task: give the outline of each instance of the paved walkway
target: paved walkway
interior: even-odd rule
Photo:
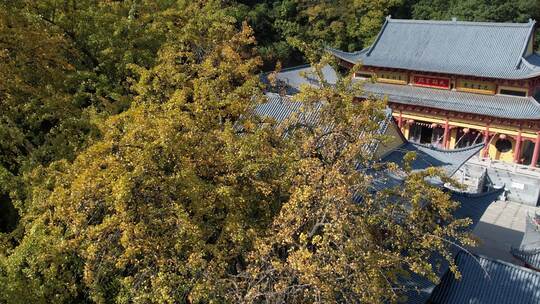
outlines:
[[[498,201],[491,204],[484,214],[473,232],[480,240],[480,244],[476,248],[472,248],[471,251],[489,257],[521,265],[510,253],[510,247],[520,245],[525,229],[525,218],[528,213],[533,214],[536,210],[540,210],[535,207],[525,205],[511,202],[506,202]]]

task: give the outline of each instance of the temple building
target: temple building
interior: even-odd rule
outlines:
[[[409,141],[447,149],[463,148],[481,143],[486,144],[479,157],[511,163],[515,163],[537,167],[540,155],[540,55],[536,54],[534,42],[535,22],[531,20],[527,23],[495,23],[448,21],[399,20],[388,17],[373,44],[364,50],[352,53],[328,49],[347,68],[360,63],[363,67],[355,76],[359,79],[372,79],[363,86],[367,94],[387,98],[398,126]]]
[[[424,170],[429,167],[438,167],[451,176],[462,170],[475,155],[511,163],[537,164],[540,150],[540,105],[534,97],[540,87],[540,57],[532,52],[533,22],[525,24],[508,24],[453,22],[409,21],[388,19],[375,42],[370,48],[354,53],[331,50],[346,69],[357,63],[363,63],[362,70],[355,75],[358,80],[373,80],[363,82],[364,98],[370,95],[387,99],[389,107],[378,131],[393,140],[368,146],[369,150],[381,164],[389,162],[402,166],[403,156],[410,151],[416,152],[416,158],[410,165],[413,170]],[[412,271],[400,278],[403,282],[402,296],[407,304],[449,303],[540,303],[540,272],[462,251],[460,247],[452,247],[452,256],[462,275],[462,280],[455,279],[447,261],[438,254],[433,254],[428,260],[440,281],[438,285]],[[304,65],[262,75],[261,79],[267,85],[266,102],[254,106],[253,113],[262,118],[272,120],[279,124],[293,118],[302,126],[316,125],[318,121],[318,107],[302,110],[302,103],[295,101],[294,96],[305,85],[318,86],[322,83],[310,65]],[[479,192],[460,192],[450,188],[445,188],[460,205],[453,215],[458,219],[470,219],[472,223],[469,229],[474,229],[489,206],[507,194],[522,195],[540,189],[537,183],[528,184],[537,170],[513,164],[509,166],[526,168],[527,175],[494,172],[489,180],[506,177],[499,187],[487,187]],[[536,229],[519,248],[512,248],[512,254],[530,268],[538,269],[538,232]],[[400,176],[382,170],[373,174],[373,191],[401,186]],[[338,76],[336,71],[328,65],[321,70],[325,81],[329,85],[336,83]],[[539,196],[536,192],[531,195],[531,204],[536,205]],[[493,167],[482,170],[483,174],[492,174]],[[361,197],[353,196],[354,200],[361,204]]]

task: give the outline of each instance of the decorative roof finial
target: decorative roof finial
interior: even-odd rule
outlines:
[[[457,17],[452,17],[452,22],[457,22]]]
[[[386,18],[386,20],[388,20],[392,19],[392,16],[390,15],[389,14]]]

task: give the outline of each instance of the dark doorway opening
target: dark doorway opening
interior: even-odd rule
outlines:
[[[431,128],[426,127],[422,127],[421,126],[422,130],[420,138],[420,143],[425,144],[430,144],[432,140],[433,133],[433,129]]]
[[[410,140],[417,143],[426,144],[431,144],[437,146],[441,144],[444,131],[442,128],[438,127],[434,128],[432,124],[425,122],[415,122],[410,128],[409,136]]]

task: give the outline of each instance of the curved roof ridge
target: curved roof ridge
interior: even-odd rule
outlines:
[[[309,64],[301,64],[303,65],[291,66],[293,67],[284,68],[278,71],[275,70],[261,73],[261,75],[266,76],[276,72],[278,73],[292,71],[299,69],[304,69],[312,66]]]
[[[393,23],[405,23],[428,24],[453,25],[462,25],[485,26],[508,27],[530,27],[535,24],[536,20],[531,20],[525,23],[501,22],[488,22],[466,21],[440,20],[411,19],[394,19],[392,18],[387,20],[388,22]]]
[[[307,63],[308,64],[304,64],[290,67],[281,69],[278,73],[281,72],[292,71],[297,69],[301,69],[309,67],[311,67],[311,65]],[[265,72],[268,73],[273,73],[277,71],[271,71],[269,72]]]
[[[528,96],[524,98],[526,99],[530,99],[528,100],[532,101],[531,106],[536,108],[536,109],[540,110],[540,102],[533,96]]]
[[[452,195],[470,198],[480,198],[485,197],[499,193],[502,193],[504,190],[504,186],[499,188],[494,188],[488,191],[479,193],[473,193],[461,191],[451,190]]]
[[[524,65],[526,67],[530,69],[534,69],[536,67],[530,63],[527,59],[528,57],[534,55],[532,54],[526,57],[522,57],[520,60],[520,63]]]
[[[366,56],[370,56],[370,55],[372,51],[380,40],[381,37],[388,24],[392,20],[390,15],[385,18],[385,21],[376,37],[374,41],[367,49]]]
[[[467,151],[479,148],[484,146],[484,143],[480,143],[473,145],[465,147],[452,149],[444,149],[434,146],[430,144],[423,144],[410,141],[409,142],[414,145],[430,149],[435,151],[449,153],[457,153],[465,151]]]
[[[425,20],[393,19],[387,18],[376,39],[365,51],[352,53],[329,49],[338,58],[353,63],[362,61],[365,66],[381,67],[459,75],[463,75],[502,79],[523,79],[534,77],[538,70],[525,68],[521,63],[527,52],[531,36],[534,31],[536,22],[532,20],[527,23],[511,23]]]
[[[535,59],[539,61],[540,61],[540,54],[534,52],[525,57],[522,57],[522,61],[521,61],[523,65],[533,71],[536,69],[540,68],[540,66],[530,62],[531,59]],[[539,70],[535,73],[540,73],[540,70]],[[534,73],[530,73],[533,75],[534,75]]]
[[[535,98],[533,97],[535,96],[530,96],[526,97],[526,98],[531,100],[535,102],[534,104],[533,102],[533,106],[534,106],[540,109],[540,102]]]
[[[531,39],[531,38],[534,34],[535,27],[536,21],[535,21],[531,19],[530,20],[528,24],[529,26],[529,32],[526,41],[525,40],[522,49],[521,56],[518,61],[515,67],[517,69],[519,69],[521,63],[524,61],[523,58],[524,57]]]
[[[340,54],[348,55],[352,55],[354,56],[362,54],[369,50],[369,48],[365,48],[361,50],[352,52],[343,51],[335,48],[329,47],[325,47],[325,50],[335,54],[335,53]]]
[[[470,255],[475,256],[478,258],[503,265],[507,267],[513,268],[533,274],[537,276],[540,276],[540,272],[521,266],[508,262],[499,259],[493,258],[480,254],[476,253],[472,253],[461,250],[457,254],[456,258],[460,256],[461,255],[472,256]]]
[[[512,247],[511,250],[511,251],[518,252],[522,255],[529,256],[536,255],[540,253],[540,245],[538,248],[530,249],[524,249]]]

